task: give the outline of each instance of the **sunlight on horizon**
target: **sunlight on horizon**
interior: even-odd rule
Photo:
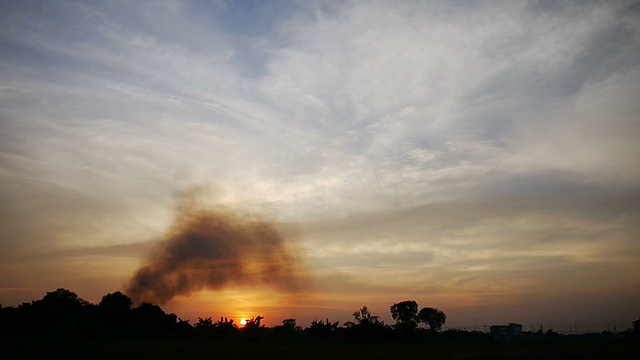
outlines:
[[[236,324],[244,325],[240,321],[262,316],[266,317],[265,323],[276,326],[284,317],[280,319],[283,308],[287,307],[283,296],[266,287],[246,287],[239,286],[216,290],[205,290],[194,292],[190,295],[176,297],[163,306],[169,312],[174,312],[193,322],[197,322],[198,318],[204,318],[211,317],[215,321],[221,318],[233,319]]]

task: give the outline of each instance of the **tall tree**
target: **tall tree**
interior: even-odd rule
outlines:
[[[423,322],[429,325],[430,329],[434,332],[438,332],[447,319],[445,313],[441,311],[436,308],[427,307],[420,310],[418,317],[419,321]]]
[[[40,305],[57,315],[75,315],[79,313],[83,307],[91,305],[88,302],[82,299],[75,293],[63,288],[59,288],[52,292],[47,292],[43,299],[38,301]]]
[[[395,303],[390,307],[390,311],[393,319],[396,320],[396,329],[410,330],[414,330],[417,326],[418,316],[418,304],[414,301],[410,301],[409,300]]]
[[[128,297],[119,291],[114,293],[110,293],[102,297],[102,299],[98,306],[100,314],[108,324],[116,326],[127,326],[131,321],[132,311],[131,313],[132,300]]]

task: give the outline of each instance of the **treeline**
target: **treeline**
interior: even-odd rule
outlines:
[[[0,307],[0,336],[5,337],[60,336],[89,337],[104,336],[167,336],[190,337],[225,340],[265,340],[274,341],[327,340],[331,341],[390,340],[444,341],[449,340],[484,341],[492,339],[491,335],[482,332],[453,329],[439,331],[446,321],[446,315],[438,309],[427,307],[420,309],[415,301],[404,301],[390,305],[390,313],[396,324],[386,324],[364,307],[353,313],[353,320],[342,324],[325,319],[315,320],[306,328],[297,325],[295,319],[284,319],[280,325],[268,329],[261,323],[263,316],[256,316],[240,326],[232,319],[199,318],[196,323],[181,319],[175,314],[167,314],[157,305],[146,303],[134,307],[131,299],[121,292],[106,294],[97,305],[87,302],[71,291],[61,288],[45,294],[42,299],[12,307]],[[636,335],[640,324],[639,319],[633,324]],[[541,333],[537,335],[559,335],[556,333]]]
[[[166,313],[157,305],[146,303],[134,307],[131,299],[121,292],[116,292],[105,295],[97,305],[84,300],[75,293],[66,289],[61,288],[46,294],[43,298],[14,307],[0,307],[0,333],[4,336],[63,335],[86,336],[116,334],[136,335],[167,334],[208,337],[222,339],[238,338],[243,339],[344,339],[423,338],[435,335],[446,321],[446,314],[434,308],[424,308],[419,311],[416,301],[404,301],[390,306],[391,315],[397,324],[387,325],[365,307],[353,313],[353,320],[342,324],[325,319],[314,320],[306,329],[297,325],[295,319],[283,319],[282,325],[266,328],[261,322],[264,318],[260,316],[247,320],[245,325],[238,325],[233,319],[223,318],[218,319],[200,318],[193,324],[188,320],[184,320],[172,313]]]

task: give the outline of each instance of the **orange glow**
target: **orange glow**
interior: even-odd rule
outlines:
[[[211,317],[215,320],[225,317],[235,320],[236,324],[243,326],[248,319],[260,316],[264,317],[262,324],[269,326],[280,325],[283,319],[294,317],[297,309],[304,306],[310,295],[280,293],[269,287],[240,287],[226,289],[201,291],[193,293],[188,296],[178,296],[162,306],[165,311],[175,313],[183,319],[189,319],[193,322],[197,322],[198,318]]]

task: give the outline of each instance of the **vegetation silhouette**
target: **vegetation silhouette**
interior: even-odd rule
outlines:
[[[98,304],[99,314],[102,320],[109,326],[120,328],[125,328],[131,325],[131,312],[132,300],[128,297],[119,291],[114,293],[110,293],[102,297],[102,301]]]
[[[339,321],[315,320],[306,328],[297,325],[294,318],[283,319],[281,325],[269,328],[262,323],[263,316],[255,316],[240,327],[231,319],[223,317],[214,322],[211,317],[201,318],[193,325],[174,314],[167,314],[157,305],[146,302],[134,307],[131,299],[120,291],[104,295],[98,305],[91,304],[67,289],[60,288],[46,294],[42,299],[12,307],[0,307],[0,358],[34,358],[51,357],[50,349],[65,350],[72,357],[86,357],[93,347],[102,349],[103,353],[93,354],[92,358],[134,358],[147,357],[174,358],[227,357],[239,353],[249,356],[288,353],[291,359],[311,352],[315,355],[323,354],[337,358],[355,358],[423,357],[427,351],[433,358],[474,358],[479,354],[486,358],[600,358],[604,357],[633,358],[639,353],[637,345],[640,340],[640,319],[633,322],[633,329],[614,334],[608,332],[580,335],[563,335],[550,329],[545,332],[524,332],[520,338],[497,338],[484,332],[455,329],[440,331],[447,318],[438,308],[426,307],[418,311],[418,304],[412,300],[401,301],[390,306],[391,317],[396,321],[395,325],[386,325],[365,306],[353,312],[353,319],[340,326]],[[560,352],[564,356],[556,357],[549,349]]]
[[[346,333],[350,338],[354,338],[360,340],[373,339],[377,339],[385,337],[390,337],[391,331],[392,329],[379,320],[379,316],[372,315],[366,306],[364,306],[357,311],[353,313],[354,321],[350,321],[343,323],[346,329]]]
[[[328,318],[325,320],[313,320],[310,325],[305,331],[310,335],[315,338],[328,339],[333,337],[337,332],[339,328],[339,321],[331,322]]]
[[[409,334],[416,330],[418,326],[418,304],[414,301],[407,300],[398,303],[394,303],[390,308],[390,310],[392,317],[396,322],[395,329],[399,332],[405,334]]]
[[[446,316],[445,313],[435,308],[426,307],[420,310],[418,314],[418,319],[422,322],[428,324],[431,330],[431,331],[435,332],[439,331],[446,320]]]

